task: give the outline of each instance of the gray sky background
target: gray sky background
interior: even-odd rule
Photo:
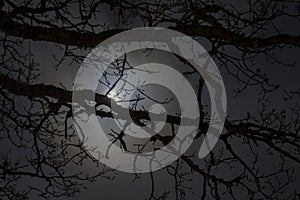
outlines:
[[[262,57],[255,58],[255,66],[261,67],[261,70],[267,74],[271,81],[280,85],[280,88],[269,96],[270,101],[265,103],[268,109],[273,109],[280,110],[285,109],[288,117],[291,113],[289,109],[294,106],[297,101],[285,101],[283,89],[294,90],[298,89],[300,82],[300,67],[298,66],[300,62],[300,49],[295,48],[285,49],[283,50],[274,49],[275,56],[281,60],[291,63],[297,63],[292,67],[285,67],[278,64],[273,64]],[[83,190],[77,195],[75,199],[99,199],[103,200],[120,199],[146,199],[150,196],[151,190],[151,179],[150,174],[141,174],[138,179],[134,181],[135,175],[121,172],[117,172],[115,180],[107,180],[100,177],[95,183],[89,183],[86,185],[87,189]],[[31,49],[35,59],[40,65],[40,70],[41,74],[35,83],[39,83],[50,84],[61,87],[61,85],[70,90],[72,89],[72,84],[75,78],[77,71],[80,67],[80,63],[70,63],[70,60],[65,60],[57,69],[53,66],[55,62],[52,55],[59,57],[63,55],[63,50],[56,45],[51,43],[30,41]],[[227,95],[227,113],[230,118],[235,119],[246,117],[247,112],[256,113],[262,108],[262,103],[257,101],[259,97],[257,86],[250,87],[236,97],[234,91],[237,87],[241,87],[240,83],[230,76],[224,67],[219,68],[222,75],[226,89]],[[156,194],[160,194],[167,190],[171,191],[168,199],[175,199],[174,183],[174,179],[166,173],[166,170],[161,170],[153,173]],[[192,189],[188,193],[187,199],[200,199],[202,192],[202,178],[197,174],[189,174],[190,181],[185,184]],[[292,34],[299,34],[300,29],[299,22],[282,19],[279,23],[286,32]],[[265,149],[261,148],[259,154],[259,160],[261,168],[272,169],[277,163],[276,157],[272,160],[265,160]],[[233,144],[233,148],[237,150],[242,158],[247,159],[249,149],[238,141]],[[103,17],[98,20],[113,25],[115,21],[108,9],[103,8],[104,12]],[[222,177],[229,178],[237,172],[224,168],[224,170],[214,172]],[[188,154],[196,150],[202,142],[197,139],[187,153]],[[289,165],[294,166],[296,177],[300,177],[300,171],[296,163],[291,161]],[[210,47],[205,39],[200,38],[196,40],[206,48]],[[289,186],[292,192],[299,184],[299,178],[297,181]],[[217,144],[213,151],[217,152],[224,146]],[[135,22],[132,28],[141,26],[140,22]],[[236,4],[242,9],[244,5],[236,0]],[[89,51],[82,51],[78,54],[86,55]],[[235,53],[230,49],[224,49],[229,53]],[[208,93],[206,91],[203,98],[207,98]],[[98,170],[87,167],[88,168],[83,170]],[[221,66],[219,62],[215,60],[217,66]],[[182,170],[189,172],[188,168]],[[291,4],[291,10],[293,10],[293,4]],[[204,162],[199,159],[199,163]]]

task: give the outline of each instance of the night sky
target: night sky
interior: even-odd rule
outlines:
[[[281,49],[277,48],[272,49],[273,57],[284,63],[294,64],[290,66],[285,66],[267,59],[263,53],[252,59],[252,70],[260,69],[260,72],[265,74],[274,85],[279,85],[278,89],[264,96],[259,85],[251,85],[240,93],[235,92],[239,89],[243,88],[243,84],[231,75],[219,58],[213,58],[222,76],[225,85],[227,96],[227,117],[233,120],[246,118],[249,113],[259,121],[260,113],[264,108],[268,111],[284,111],[282,115],[289,121],[294,117],[293,109],[299,102],[299,95],[290,100],[286,100],[286,91],[294,91],[298,90],[300,83],[299,75],[300,49],[295,47]],[[120,199],[148,199],[151,193],[151,179],[154,180],[155,194],[162,195],[165,191],[169,191],[168,199],[176,199],[175,185],[175,179],[167,173],[183,161],[179,160],[173,163],[171,167],[150,173],[140,174],[134,174],[119,172],[111,173],[115,178],[111,180],[100,177],[96,178],[95,182],[85,184],[86,188],[81,190],[73,199],[99,199],[103,200]],[[33,60],[38,64],[40,74],[32,84],[40,83],[62,87],[71,92],[77,72],[82,62],[82,58],[75,62],[72,58],[67,58],[56,67],[57,62],[64,54],[64,46],[49,42],[26,40],[19,50],[25,54],[31,51]],[[191,70],[188,66],[179,61],[177,57],[167,52],[140,52],[132,52],[128,57],[128,62],[133,66],[149,62],[159,62],[173,67],[181,73]],[[188,188],[184,199],[200,199],[203,191],[203,178],[196,173],[192,173],[188,166],[182,165],[181,171],[188,174],[182,184]],[[266,172],[277,170],[280,160],[278,155],[269,155],[268,150],[265,146],[258,144],[254,150],[258,152],[257,165]],[[277,24],[283,33],[295,35],[299,35],[300,29],[299,21],[286,17],[281,17]],[[293,169],[295,176],[295,181],[289,184],[282,198],[295,191],[299,192],[300,176],[299,163],[287,159],[285,165]],[[97,19],[101,23],[105,23],[112,27],[118,22],[120,28],[128,28],[128,24],[122,24],[107,6],[103,6],[103,11]],[[231,139],[231,144],[236,153],[247,162],[251,163],[251,151],[242,139],[237,140]],[[242,169],[238,167],[231,169],[227,166],[212,168],[210,172],[225,179],[234,178]],[[165,88],[152,86],[144,88],[147,93],[158,97],[172,97],[172,93]],[[106,132],[117,127],[111,119],[103,119],[99,117],[99,122]],[[203,137],[194,140],[192,145],[184,155],[190,155],[198,151],[202,141]],[[198,73],[184,75],[196,91],[197,84],[200,77]],[[206,86],[202,96],[205,112],[210,112],[210,101]],[[226,54],[240,58],[240,52],[228,45],[221,50]],[[192,37],[197,41],[208,51],[211,50],[211,43],[203,37]],[[94,164],[88,163],[80,168],[81,172],[91,172],[99,170]],[[175,99],[165,109],[172,113],[181,112]],[[91,49],[74,48],[73,54],[85,57]],[[217,157],[225,146],[220,142],[213,148],[213,152]],[[242,12],[247,6],[239,1],[229,1]],[[135,28],[144,26],[142,21],[133,20],[129,28]],[[287,13],[295,13],[295,3],[288,3]],[[20,108],[27,105],[28,101],[19,96],[18,103]],[[22,187],[34,181],[33,179],[23,179],[19,186]],[[264,31],[266,37],[277,33],[271,28]],[[12,145],[0,145],[1,152],[6,152]],[[97,92],[104,93],[108,89],[100,84]],[[22,156],[20,152],[13,150],[10,156],[16,157]],[[205,168],[205,161],[200,159],[194,162]],[[242,197],[246,194],[242,191],[234,191]],[[149,106],[153,102],[145,100],[144,105]],[[73,171],[78,169],[71,166],[67,170]],[[169,131],[172,127],[164,127],[163,131]],[[111,83],[116,79],[110,76]],[[38,199],[35,195],[29,199]],[[41,183],[37,179],[35,185]],[[228,200],[231,196],[226,196]]]

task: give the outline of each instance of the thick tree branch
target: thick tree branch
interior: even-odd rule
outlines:
[[[114,34],[124,31],[126,29],[117,29],[105,31],[99,33],[87,32],[81,32],[70,30],[66,30],[62,28],[49,28],[37,26],[32,26],[15,22],[5,11],[0,11],[0,30],[9,35],[19,37],[30,39],[36,41],[45,41],[86,48],[87,47],[94,47],[101,42]],[[248,37],[244,35],[232,32],[221,27],[213,27],[201,25],[193,25],[191,26],[188,25],[184,26],[168,27],[171,29],[176,30],[191,36],[195,36],[213,39],[217,39],[224,42],[224,44],[228,44],[243,48],[263,48],[282,44],[300,47],[300,35],[296,36],[284,34],[280,34],[264,38],[254,37]]]
[[[294,133],[287,133],[270,128],[251,123],[250,122],[246,124],[244,123],[235,124],[230,122],[231,121],[226,120],[225,126],[227,133],[220,138],[227,138],[233,135],[240,134],[246,137],[255,141],[260,141],[264,142],[267,141],[278,140],[283,142],[292,145],[298,146],[299,137]],[[42,98],[47,96],[52,97],[58,99],[63,102],[72,102],[72,91],[67,91],[61,88],[56,87],[51,85],[47,85],[41,84],[31,85],[19,82],[12,79],[4,75],[0,75],[0,79],[1,87],[8,90],[13,93],[17,95],[22,95],[30,97]],[[91,93],[91,91],[83,91],[82,95],[88,97],[92,95],[95,95],[95,100],[98,105],[105,105],[111,108],[111,103],[116,103],[111,99],[104,95]],[[148,112],[140,110],[136,111],[130,111],[131,116],[133,120],[139,122],[140,119],[149,120],[150,118]],[[177,116],[167,115],[166,123],[176,124],[180,124],[181,118]],[[102,117],[114,118],[111,112],[96,111],[97,116]],[[118,117],[122,119],[126,120],[122,114],[122,112],[125,112],[125,108],[120,107]],[[296,162],[300,163],[300,159],[295,157],[292,155],[289,157]],[[279,147],[271,146],[277,151],[282,154],[282,150],[278,151]],[[207,123],[203,123],[204,129],[205,131],[209,125]],[[189,119],[184,121],[186,122],[191,121],[192,124],[194,119]],[[157,138],[160,140],[164,140],[164,138]],[[114,106],[118,106],[117,104]]]
[[[213,27],[198,25],[196,26],[194,25],[192,26],[173,27],[172,29],[179,31],[191,36],[201,36],[207,38],[217,39],[222,41],[227,44],[247,49],[248,48],[252,49],[269,47],[270,46],[274,46],[282,44],[283,45],[289,45],[297,47],[300,47],[300,35],[296,36],[284,34],[280,34],[263,38],[255,37],[248,37],[244,35],[232,32],[223,28],[219,27]]]
[[[12,36],[20,37],[37,41],[46,41],[61,44],[86,48],[89,47],[94,47],[100,42],[117,33],[121,32],[123,30],[115,30],[105,31],[98,34],[90,32],[80,32],[82,33],[76,31],[66,30],[62,28],[49,28],[36,26],[32,26],[15,22],[10,16],[10,15],[3,11],[0,11],[0,30],[5,33]]]

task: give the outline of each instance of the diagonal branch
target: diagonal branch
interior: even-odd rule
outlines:
[[[236,124],[226,120],[225,125],[227,132],[220,137],[221,140],[236,134],[240,134],[246,137],[255,141],[266,141],[270,140],[270,144],[272,140],[278,140],[288,144],[293,145],[297,148],[300,140],[299,136],[295,133],[285,132],[279,131],[275,129],[261,126],[250,122],[246,123],[242,123]],[[19,82],[8,77],[0,74],[0,79],[1,87],[17,95],[22,95],[30,97],[41,98],[48,96],[58,99],[62,102],[68,103],[72,102],[72,91],[67,91],[61,88],[56,87],[51,85],[47,85],[41,84],[31,85]],[[95,96],[95,100],[98,105],[103,105],[107,106],[111,109],[111,104],[116,104],[113,106],[118,106],[114,101],[114,100],[104,95],[91,93],[93,91],[83,91],[82,95],[87,97],[91,97],[91,94]],[[149,112],[142,110],[138,110],[136,111],[130,111],[130,114],[133,120],[150,120]],[[179,124],[182,119],[178,116],[167,115],[166,122],[172,124]],[[111,112],[106,112],[99,110],[101,111],[96,111],[96,115],[100,117],[114,118]],[[122,113],[125,112],[126,108],[121,107],[117,109],[119,110],[118,116],[121,120],[123,116]],[[300,163],[300,159],[295,157],[294,155],[290,155],[289,159],[290,158],[296,162]],[[193,119],[184,119],[185,122],[193,124]],[[282,153],[283,150],[279,151],[278,147],[272,146],[276,152]],[[208,124],[204,122],[203,125],[205,127],[204,130],[207,130]],[[153,112],[152,115],[156,115]]]
[[[15,22],[10,15],[3,11],[0,11],[0,30],[8,35],[30,39],[36,41],[46,41],[61,44],[86,48],[89,47],[94,47],[101,42],[109,37],[126,30],[127,29],[117,29],[109,30],[98,33],[89,32],[87,31],[81,32],[70,30],[66,30],[62,28],[50,28],[38,26],[32,26]],[[195,36],[213,39],[217,39],[224,42],[224,44],[228,44],[244,48],[263,48],[282,44],[300,47],[300,35],[296,36],[284,34],[280,34],[263,38],[255,37],[250,37],[240,34],[232,32],[221,27],[213,27],[201,25],[183,26],[168,27],[171,29],[176,30],[191,36]]]
[[[37,41],[46,41],[61,44],[86,48],[89,47],[94,47],[100,42],[117,33],[121,32],[123,30],[117,30],[104,31],[98,34],[91,32],[79,32],[75,31],[67,30],[63,28],[50,28],[38,26],[32,26],[15,22],[10,16],[10,15],[3,11],[0,11],[0,30],[5,33],[12,36],[20,37]]]

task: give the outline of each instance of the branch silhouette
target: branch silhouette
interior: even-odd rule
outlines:
[[[72,91],[47,82],[37,83],[38,79],[50,65],[56,70],[75,69],[81,64],[87,51],[111,36],[138,26],[164,27],[178,31],[197,39],[204,45],[225,76],[229,85],[237,85],[234,91],[228,91],[231,97],[254,96],[261,107],[237,108],[248,112],[237,115],[229,113],[226,118],[224,130],[215,149],[205,158],[199,161],[197,157],[198,145],[208,129],[210,116],[207,106],[202,100],[205,87],[203,80],[184,59],[177,58],[185,68],[183,75],[197,83],[200,118],[199,131],[196,137],[194,146],[178,160],[160,171],[172,177],[174,185],[166,184],[166,188],[157,188],[156,182],[160,175],[151,172],[150,177],[151,187],[148,199],[191,199],[193,180],[200,177],[201,181],[197,191],[201,191],[201,199],[296,199],[300,196],[297,189],[300,158],[299,113],[299,87],[295,84],[278,83],[277,77],[270,75],[277,67],[282,69],[282,76],[291,77],[296,73],[297,57],[294,62],[287,58],[293,58],[300,47],[299,31],[293,28],[299,26],[299,9],[295,8],[296,2],[263,1],[259,0],[235,3],[226,3],[222,1],[123,1],[68,1],[37,1],[33,0],[23,1],[0,0],[0,102],[1,106],[0,117],[0,199],[55,198],[72,198],[82,191],[89,183],[107,179],[113,182],[118,172],[103,165],[88,153],[75,131],[72,113]],[[88,112],[93,109],[99,120],[116,118],[127,121],[125,113],[129,110],[133,122],[139,126],[146,128],[151,115],[159,119],[159,115],[138,107],[139,103],[146,99],[155,99],[148,95],[138,96],[132,100],[132,108],[122,108],[117,100],[106,95],[85,90],[79,92],[88,100],[95,101],[96,106],[83,102],[77,102]],[[156,134],[139,146],[139,150],[147,150],[146,145],[154,144],[166,145],[171,141],[182,119],[179,115],[168,113],[165,121],[169,127],[166,135]],[[134,69],[129,61],[110,66],[101,85],[109,91],[116,89],[113,80],[122,81],[126,71]],[[125,146],[124,151],[131,151],[133,147],[124,140],[124,133],[111,129],[113,145]],[[279,105],[274,97],[281,92],[286,105]],[[113,105],[118,108],[119,114],[112,111]],[[136,182],[140,178],[140,174],[134,174]],[[118,90],[127,92],[125,85]],[[183,119],[192,124],[194,119]],[[43,45],[50,47],[46,50],[42,49]],[[95,109],[97,105],[106,109]]]

